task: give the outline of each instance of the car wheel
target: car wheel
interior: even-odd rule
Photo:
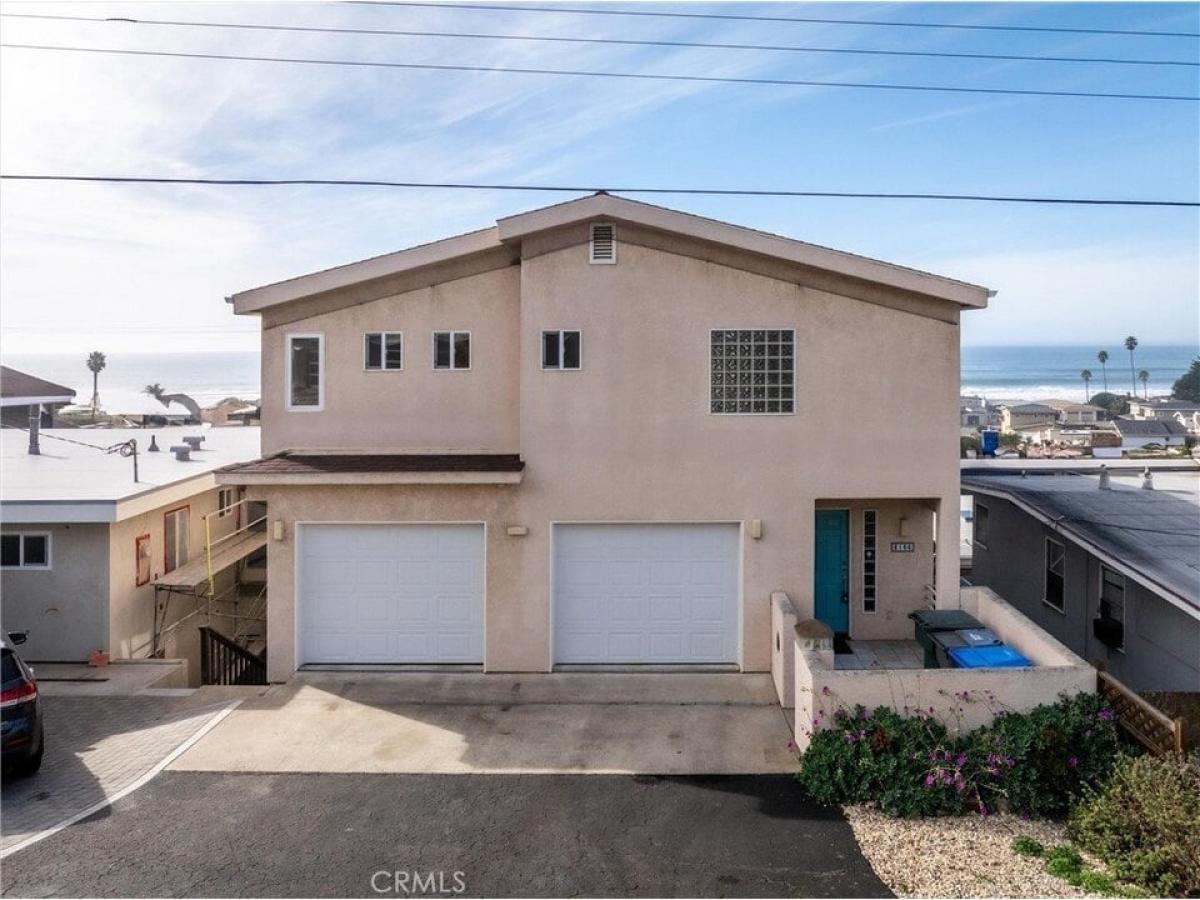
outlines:
[[[40,768],[44,754],[44,740],[42,744],[33,755],[13,765],[14,774],[20,777],[30,776],[36,773]]]

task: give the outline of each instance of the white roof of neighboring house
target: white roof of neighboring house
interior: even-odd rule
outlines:
[[[524,237],[543,231],[593,219],[610,219],[656,229],[946,300],[964,308],[985,308],[991,292],[985,287],[797,240],[604,193],[596,194],[500,219],[492,227],[237,293],[228,298],[237,314],[253,313],[301,298],[459,258],[519,244]]]
[[[0,517],[5,523],[114,522],[215,487],[213,469],[260,457],[260,428],[254,427],[173,426],[160,428],[130,429],[41,429],[39,456],[28,454],[28,433],[22,429],[0,429]],[[187,463],[178,461],[169,447],[182,444],[184,435],[202,435],[205,440]],[[133,481],[133,459],[96,448],[110,448],[132,439],[137,441],[139,480]],[[148,452],[152,435],[161,452]]]

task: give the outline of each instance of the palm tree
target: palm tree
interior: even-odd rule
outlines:
[[[1108,392],[1106,368],[1106,364],[1109,358],[1109,354],[1104,350],[1100,350],[1097,355],[1097,359],[1101,363],[1104,392]]]
[[[89,354],[86,363],[87,367],[93,375],[92,416],[95,422],[99,407],[98,386],[98,375],[106,366],[106,357],[104,353],[99,351],[94,351]]]
[[[1138,380],[1142,382],[1144,398],[1148,400],[1148,382],[1150,375],[1149,371],[1145,369],[1138,370],[1137,376]]]
[[[1134,352],[1138,345],[1138,339],[1134,336],[1128,336],[1124,342],[1124,346],[1130,354],[1131,376],[1131,384],[1133,388],[1133,395],[1136,396],[1136,374],[1134,368]]]
[[[165,391],[161,384],[157,383],[149,384],[143,389],[143,393],[152,397],[162,402]]]
[[[1093,376],[1092,371],[1085,369],[1080,373],[1080,377],[1085,381],[1085,402],[1090,401],[1090,381]]]

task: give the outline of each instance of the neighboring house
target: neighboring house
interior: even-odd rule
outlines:
[[[1058,410],[1046,405],[1034,403],[1026,403],[1012,406],[1006,405],[1001,408],[1001,430],[1006,433],[1019,432],[1023,429],[1034,427],[1052,426],[1058,422],[1059,415]]]
[[[1066,400],[1051,399],[1042,401],[1041,405],[1049,407],[1058,411],[1058,424],[1069,426],[1096,425],[1104,420],[1106,411],[1102,408],[1094,405]]]
[[[188,658],[195,682],[199,618],[173,630],[166,627],[198,604],[197,581],[190,584],[191,591],[156,597],[156,584],[204,566],[205,516],[216,514],[207,524],[214,540],[236,530],[247,518],[232,489],[216,487],[213,469],[259,455],[258,429],[189,427],[153,429],[53,429],[40,432],[41,454],[28,454],[26,433],[6,429],[0,433],[0,539],[3,558],[0,567],[0,610],[5,630],[31,632],[21,653],[32,661],[86,661],[93,650],[107,651],[113,659],[134,659],[155,655]],[[204,437],[201,449],[182,462],[170,449],[192,434]],[[134,478],[134,457],[116,450],[131,440],[137,441],[137,482]],[[227,566],[221,587],[238,580]],[[151,437],[161,450],[150,452]]]
[[[1178,421],[1179,417],[1189,418],[1200,414],[1200,404],[1188,401],[1156,398],[1149,400],[1139,400],[1130,398],[1129,403],[1129,417],[1137,419],[1155,419],[1161,421]]]
[[[964,475],[963,491],[974,496],[972,582],[989,587],[1080,656],[1105,669],[1137,691],[1200,691],[1200,480],[1200,472],[1155,470],[1151,477],[1152,489],[1145,489],[1143,473],[1131,470],[1081,474],[1033,469],[1031,475]]]
[[[74,401],[75,390],[5,366],[0,366],[0,420],[2,427],[28,429],[34,420],[38,427],[52,427],[54,420],[54,413]]]
[[[1187,432],[1183,425],[1172,419],[1163,420],[1155,419],[1132,419],[1119,416],[1112,421],[1121,439],[1121,450],[1138,449],[1152,444],[1164,447],[1177,447],[1184,446]]]
[[[912,637],[908,611],[928,604],[935,575],[941,604],[958,604],[959,479],[958,462],[959,314],[988,304],[985,288],[674,211],[601,194],[501,219],[494,227],[237,294],[230,299],[237,314],[261,316],[263,459],[222,469],[218,483],[244,488],[269,509],[269,674],[280,681],[305,664],[467,664],[497,672],[602,665],[713,666],[761,672],[771,667],[771,592],[790,591],[801,614],[862,638]],[[873,409],[869,431],[847,409]]]

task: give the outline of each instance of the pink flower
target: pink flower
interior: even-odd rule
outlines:
[[[1079,759],[1073,755],[1069,757],[1068,762],[1069,767],[1076,768],[1078,765]]]

